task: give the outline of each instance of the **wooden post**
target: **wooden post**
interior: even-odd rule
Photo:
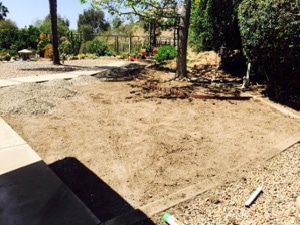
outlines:
[[[132,46],[132,37],[130,33],[129,38],[129,55],[132,51],[132,48],[131,50]]]
[[[247,66],[247,71],[246,76],[243,77],[243,83],[242,88],[248,88],[250,84],[250,75],[251,63],[249,62]]]
[[[251,64],[249,61],[247,68],[246,78],[248,83],[249,86],[250,77],[250,74]]]
[[[116,53],[119,53],[119,46],[118,35],[116,35],[115,38],[115,49]]]
[[[247,66],[246,81],[246,87],[249,87],[250,83],[250,77],[251,63],[249,62]]]

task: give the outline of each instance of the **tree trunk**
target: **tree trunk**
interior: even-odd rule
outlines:
[[[52,36],[51,34],[52,39],[53,53],[53,64],[58,65],[62,64],[60,63],[58,47],[58,39],[57,22],[57,0],[49,0],[50,12],[51,26]]]
[[[177,57],[176,62],[177,60],[177,66],[176,77],[181,78],[187,77],[187,55],[188,35],[190,19],[191,5],[191,0],[185,0],[183,6],[182,4],[182,9],[181,13],[180,18],[178,33]]]

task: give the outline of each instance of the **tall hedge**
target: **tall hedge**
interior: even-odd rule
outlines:
[[[14,43],[18,41],[18,28],[14,22],[10,20],[0,20],[0,52],[6,52],[10,54],[10,55],[14,55],[17,54],[18,48],[18,46]]]
[[[195,0],[193,6],[191,19],[190,42],[191,46],[197,51],[213,50],[219,52],[220,48],[223,48],[221,58],[221,68],[229,72],[238,72],[241,76],[245,74],[246,68],[246,62],[244,57],[241,52],[242,46],[238,23],[238,6],[242,0]],[[226,50],[222,47],[226,46]]]
[[[195,0],[192,11],[191,22],[191,44],[196,45],[199,50],[213,49],[217,52],[221,46],[225,43],[229,49],[241,49],[241,40],[239,32],[238,23],[238,6],[242,0]]]
[[[192,5],[190,27],[189,42],[196,52],[206,51],[207,50],[211,50],[214,48],[213,39],[213,35],[212,22],[210,16],[208,15],[207,4],[208,0],[196,0]]]
[[[269,94],[278,100],[282,101],[300,91],[300,6],[298,0],[245,0],[240,4],[238,14],[239,24],[243,47],[243,51],[248,61],[252,62],[252,70],[254,74],[254,78],[259,81],[265,81],[269,84],[270,90]]]

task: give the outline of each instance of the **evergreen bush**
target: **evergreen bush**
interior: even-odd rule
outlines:
[[[193,6],[191,21],[191,25],[189,41],[192,48],[198,52],[202,51],[213,50],[220,53],[221,59],[220,68],[230,73],[235,73],[240,76],[246,75],[246,60],[242,53],[242,46],[238,22],[238,7],[241,1],[242,0],[230,0],[222,1],[221,5],[219,0],[197,0]]]
[[[269,97],[275,97],[278,101],[283,101],[291,95],[295,95],[295,91],[299,93],[300,87],[300,65],[299,61],[300,55],[300,14],[299,16],[300,7],[299,2],[297,5],[297,0],[280,0],[276,1],[270,0],[245,0],[240,4],[238,13],[240,31],[242,39],[243,51],[248,61],[252,63],[252,71],[254,72],[256,80],[261,82],[265,81],[269,86]]]
[[[102,42],[96,39],[94,39],[91,43],[87,49],[87,52],[93,54],[95,54],[97,56],[104,56],[110,53],[109,52],[109,51],[107,46]]]

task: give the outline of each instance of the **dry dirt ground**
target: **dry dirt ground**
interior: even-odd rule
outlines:
[[[135,208],[141,207],[189,186],[223,174],[230,169],[237,168],[250,161],[260,161],[259,155],[269,151],[277,144],[299,132],[299,120],[289,116],[266,104],[257,97],[261,97],[258,88],[242,92],[236,82],[241,84],[241,80],[223,75],[227,83],[208,84],[212,73],[206,71],[209,66],[214,67],[214,56],[209,63],[207,58],[196,66],[198,72],[193,81],[170,81],[174,75],[172,72],[158,71],[151,68],[133,74],[141,80],[119,80],[115,82],[104,82],[94,77],[81,77],[71,80],[56,80],[38,84],[22,84],[17,86],[0,88],[1,99],[0,108],[1,115],[29,144],[41,157],[85,202],[102,221],[107,220]],[[204,99],[177,97],[161,91],[154,90],[142,84],[146,79],[159,86],[176,88],[181,90],[205,95],[240,96],[257,96],[246,100],[226,99]],[[299,116],[299,112],[288,110]],[[106,195],[107,200],[102,202]]]

